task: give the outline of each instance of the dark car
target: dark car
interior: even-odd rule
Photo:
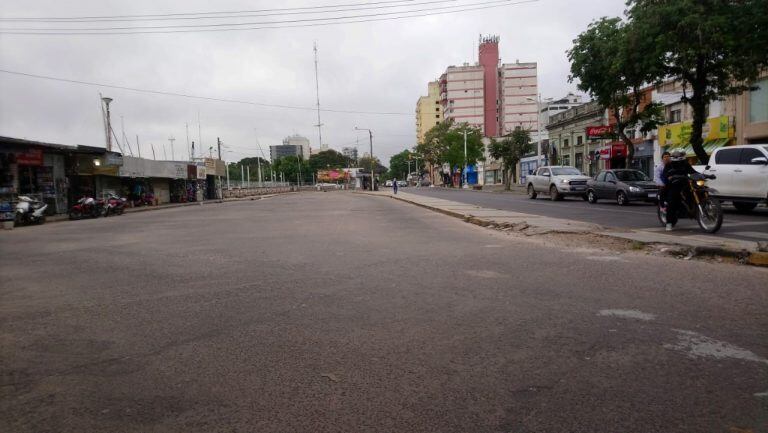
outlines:
[[[658,196],[659,188],[651,179],[642,172],[638,170],[628,169],[616,169],[614,170],[604,170],[592,179],[587,182],[587,198],[590,203],[594,204],[600,199],[616,200],[619,205],[626,205],[633,201],[644,201],[651,202],[656,200]]]

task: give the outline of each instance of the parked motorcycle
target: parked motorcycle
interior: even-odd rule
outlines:
[[[86,217],[96,218],[100,216],[103,216],[106,210],[104,205],[104,201],[95,199],[92,197],[81,197],[72,207],[69,212],[69,218],[74,220]]]
[[[681,192],[682,196],[678,218],[690,218],[696,220],[701,229],[707,233],[715,233],[721,228],[723,221],[723,212],[721,206],[720,201],[710,195],[714,191],[706,185],[706,180],[711,179],[715,179],[716,175],[705,175],[697,173],[688,176],[687,185]],[[665,208],[661,207],[667,205],[659,201],[657,212],[659,220],[664,227],[667,223],[667,217]]]
[[[31,198],[27,196],[19,196],[18,199],[15,210],[15,224],[19,225],[26,224],[45,224],[46,217],[44,213],[48,206],[48,205],[40,201]]]
[[[109,216],[110,214],[119,215],[123,215],[127,201],[127,199],[113,194],[110,194],[104,202],[105,210],[105,216]]]

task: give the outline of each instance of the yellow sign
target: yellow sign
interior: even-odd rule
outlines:
[[[683,122],[659,127],[658,136],[660,146],[679,146],[689,144],[690,140],[692,126],[692,122]],[[729,116],[719,116],[721,117],[710,118],[703,126],[702,136],[704,140],[710,140],[735,137],[735,130]]]

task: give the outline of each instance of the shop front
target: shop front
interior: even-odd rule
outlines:
[[[610,169],[620,169],[626,167],[626,154],[627,150],[625,144],[621,142],[612,142],[597,149],[594,154],[598,159],[604,163],[603,168],[607,170]]]
[[[690,139],[692,127],[692,122],[683,122],[681,123],[666,125],[659,127],[658,136],[659,148],[670,152],[677,151],[684,152],[690,161],[694,165],[698,163],[698,159],[690,143]],[[733,118],[729,116],[720,116],[711,118],[703,125],[702,134],[704,151],[709,155],[717,148],[730,145],[734,143],[735,131]]]
[[[634,155],[632,165],[632,167],[643,172],[648,177],[653,178],[654,160],[654,144],[653,140],[643,140],[634,144]]]

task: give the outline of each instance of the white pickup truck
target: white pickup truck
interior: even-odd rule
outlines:
[[[716,191],[712,195],[724,201],[731,201],[739,211],[748,212],[755,208],[758,204],[768,202],[768,144],[748,145],[729,146],[716,149],[711,156],[707,166],[697,166],[693,168],[702,173],[715,175],[716,179],[708,181],[708,185]]]
[[[573,167],[563,166],[545,166],[537,169],[536,174],[526,177],[528,197],[534,200],[539,193],[548,194],[551,200],[559,200],[566,196],[579,196],[586,200],[587,182],[590,178],[582,173],[577,169]]]

